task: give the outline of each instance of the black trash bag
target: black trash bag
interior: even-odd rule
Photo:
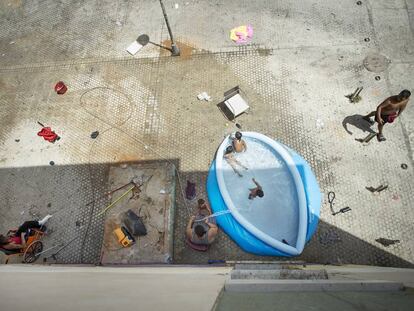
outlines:
[[[185,190],[186,196],[186,197],[188,200],[192,200],[195,199],[196,195],[196,184],[191,182],[187,180],[187,185]]]
[[[124,223],[130,233],[134,236],[144,236],[148,233],[147,232],[146,228],[141,218],[130,209],[124,214],[123,221]]]

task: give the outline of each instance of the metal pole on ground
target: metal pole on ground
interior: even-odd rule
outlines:
[[[172,56],[178,56],[180,55],[180,51],[178,47],[175,43],[173,37],[173,36],[169,23],[165,8],[163,3],[162,0],[159,0],[163,13],[164,17],[167,27],[171,41],[171,48]]]

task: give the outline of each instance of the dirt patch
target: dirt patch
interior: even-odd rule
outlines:
[[[122,165],[112,166],[109,173],[110,187],[114,189],[118,188],[132,179],[136,178],[143,181],[139,192],[136,192],[134,196],[128,195],[111,208],[107,213],[105,224],[105,229],[102,250],[102,264],[130,264],[153,263],[169,263],[173,252],[172,245],[172,231],[174,199],[174,184],[172,170],[172,166],[165,163],[159,163],[155,165],[152,163],[142,164],[130,163],[127,165]],[[135,236],[136,244],[125,248],[120,245],[114,233],[115,229],[123,225],[125,214],[129,210],[131,210],[140,217],[146,227],[147,233],[145,236]],[[129,186],[112,195],[112,203],[128,190]]]
[[[183,59],[187,59],[191,57],[191,56],[196,50],[195,46],[191,46],[181,42],[176,42],[176,44],[180,50],[180,55],[179,57]],[[160,52],[160,56],[168,56],[172,53],[168,50],[171,50],[171,40],[165,40],[160,44],[164,47],[168,49],[161,49]]]

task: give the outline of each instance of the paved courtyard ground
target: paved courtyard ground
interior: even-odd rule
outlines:
[[[181,57],[170,57],[168,51],[159,45],[167,45],[168,36],[158,1],[11,1],[0,3],[0,213],[0,231],[4,232],[26,220],[53,213],[45,243],[46,247],[77,239],[57,256],[60,263],[99,263],[105,219],[97,214],[108,204],[106,199],[97,200],[95,204],[85,205],[109,190],[108,177],[109,167],[116,163],[155,161],[167,161],[177,166],[177,177],[173,263],[207,264],[208,260],[284,260],[277,257],[260,257],[245,253],[223,232],[207,253],[196,253],[185,245],[183,236],[189,215],[195,211],[195,203],[184,200],[182,190],[188,180],[196,183],[198,196],[205,197],[205,184],[207,172],[217,147],[225,135],[236,130],[235,125],[225,119],[216,106],[222,99],[225,91],[237,85],[245,92],[252,112],[237,119],[244,130],[261,132],[295,149],[312,165],[324,197],[318,231],[297,260],[335,264],[348,263],[406,267],[414,265],[414,160],[414,103],[410,104],[395,124],[385,126],[386,142],[379,143],[374,139],[367,146],[355,141],[373,131],[359,117],[373,110],[383,99],[404,89],[414,90],[414,43],[413,39],[414,1],[293,1],[165,1],[174,34],[183,52]],[[229,40],[229,29],[247,23],[254,27],[253,39],[248,45],[238,46]],[[148,34],[151,42],[134,57],[126,53],[125,48],[141,34]],[[62,138],[53,145],[35,134],[40,130],[39,121],[52,127]],[[335,210],[350,206],[351,212],[332,216],[327,200],[328,191],[336,192]],[[350,103],[345,96],[360,86],[364,87],[360,103]],[[363,60],[372,55],[385,57],[383,62],[367,64],[377,72],[366,70]],[[69,87],[65,95],[57,95],[52,88],[60,79]],[[389,188],[376,196],[364,187],[387,184]],[[211,102],[199,102],[195,96],[204,90],[213,97]],[[375,242],[379,237],[401,241],[388,247]],[[101,133],[96,139],[90,139],[90,133],[97,130]]]

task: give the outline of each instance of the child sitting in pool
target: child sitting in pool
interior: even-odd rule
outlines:
[[[238,165],[246,170],[248,170],[248,168],[242,164],[235,158],[233,153],[234,151],[234,150],[233,146],[228,146],[225,151],[224,158],[233,169],[236,174],[240,177],[244,176],[238,171],[236,165]]]
[[[249,189],[250,193],[248,198],[251,200],[252,200],[258,196],[258,197],[262,198],[264,195],[263,189],[262,188],[260,184],[253,178],[252,177],[252,181],[255,183],[256,187],[254,188]]]
[[[235,138],[232,139],[232,144],[235,151],[235,152],[240,153],[238,152],[243,152],[247,151],[247,146],[245,142],[242,138],[242,133],[238,131],[235,134]]]

